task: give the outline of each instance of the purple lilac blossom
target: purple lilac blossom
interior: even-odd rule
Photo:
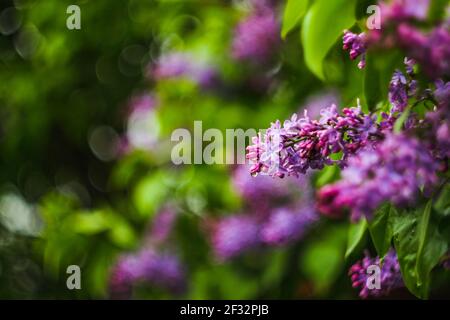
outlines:
[[[415,27],[406,23],[401,23],[397,29],[397,36],[399,45],[405,49],[410,57],[420,63],[426,75],[433,79],[436,79],[442,77],[446,77],[450,75],[450,31],[441,25],[435,28],[428,34],[423,33]]]
[[[232,180],[233,185],[238,194],[245,200],[246,211],[261,219],[265,219],[273,209],[293,200],[300,202],[312,195],[308,182],[308,178],[303,176],[299,179],[275,179],[271,177],[262,175],[255,177],[251,176],[248,165],[241,165],[233,171]]]
[[[109,287],[111,297],[121,299],[131,298],[133,286],[139,283],[164,289],[174,294],[180,294],[185,288],[186,283],[184,269],[177,257],[170,254],[157,252],[152,249],[144,249],[136,253],[121,256],[113,267],[110,278]]]
[[[379,297],[388,295],[393,290],[399,288],[404,287],[404,284],[400,270],[400,267],[397,256],[394,250],[392,248],[386,255],[382,264],[381,265],[379,257],[372,258],[366,251],[365,256],[362,260],[356,262],[349,270],[349,275],[351,278],[353,288],[360,288],[359,296],[365,299],[371,297]],[[370,265],[375,265],[381,267],[380,272],[380,289],[375,288],[370,289],[367,282],[372,280],[368,279],[370,275],[367,270]]]
[[[414,75],[413,69],[414,61],[405,57],[405,64],[407,72],[407,77],[402,72],[398,70],[394,71],[394,72],[389,85],[389,100],[393,106],[391,110],[391,115],[399,112],[403,112],[408,104],[408,99],[416,94],[417,88],[417,81],[412,79]]]
[[[333,104],[338,105],[340,101],[338,92],[332,89],[330,90],[326,90],[313,95],[307,98],[303,105],[299,109],[299,113],[305,111],[303,110],[308,110],[308,116],[312,119],[317,119],[320,117],[320,113],[322,109]]]
[[[397,69],[393,75],[389,85],[389,100],[393,105],[393,110],[400,112],[404,110],[408,103],[407,80],[403,73]]]
[[[365,40],[365,33],[356,34],[349,31],[345,29],[343,39],[343,49],[349,52],[350,57],[353,61],[360,56],[361,56],[360,62],[359,62],[357,67],[361,69],[365,67],[365,54],[367,50]]]
[[[149,236],[149,242],[156,244],[160,244],[166,241],[170,235],[174,227],[175,222],[177,214],[173,207],[167,206],[158,213],[153,220],[151,230]]]
[[[403,49],[408,56],[416,60],[422,67],[425,74],[432,79],[436,79],[442,77],[448,77],[450,74],[450,31],[448,27],[448,21],[426,33],[422,32],[418,27],[412,25],[412,21],[421,21],[426,19],[429,6],[429,0],[395,0],[388,3],[380,2],[382,23],[382,29],[377,29],[369,30],[363,41],[359,41],[358,35],[350,33],[344,35],[344,49],[348,50],[356,46],[351,57],[353,58],[363,53],[361,48],[375,47],[388,49],[394,47],[399,47]]]
[[[190,53],[178,52],[173,52],[161,56],[154,66],[149,67],[148,76],[158,80],[176,78],[186,78],[198,84],[204,88],[210,88],[216,84],[218,77],[217,70],[207,62],[201,61]]]
[[[363,113],[360,107],[346,108],[339,114],[336,106],[332,105],[328,108],[322,109],[320,120],[311,120],[305,110],[305,116],[299,119],[296,113],[282,125],[278,120],[269,127],[264,135],[260,133],[252,139],[253,144],[247,147],[247,157],[253,165],[250,171],[254,176],[259,173],[272,176],[283,177],[288,174],[296,176],[306,173],[308,169],[321,169],[326,165],[337,164],[344,166],[349,155],[353,153],[383,136],[378,125],[375,121],[374,117]],[[331,156],[339,152],[343,153],[341,159],[333,160]]]
[[[436,89],[434,95],[436,101],[438,105],[434,110],[428,112],[425,118],[430,130],[426,131],[428,144],[429,143],[428,147],[432,152],[435,158],[443,160],[444,165],[447,161],[445,160],[450,157],[450,116],[449,111],[450,103],[449,105],[450,88],[449,81],[445,84],[439,81],[436,85]]]
[[[226,217],[217,222],[213,228],[212,241],[212,247],[219,260],[226,260],[235,257],[248,250],[256,247],[260,244],[259,229],[259,224],[255,218],[247,215],[235,215]]]
[[[304,175],[297,179],[276,179],[266,176],[252,177],[249,172],[249,166],[241,165],[233,172],[232,181],[238,193],[244,200],[244,214],[225,217],[217,221],[213,224],[211,240],[213,249],[220,260],[226,260],[237,256],[245,252],[259,247],[263,244],[270,245],[286,245],[301,238],[309,229],[319,217],[314,209],[313,200],[313,193],[309,181],[309,175]]]
[[[394,0],[387,3],[382,1],[380,4],[382,23],[382,27],[385,26],[384,22],[395,21],[400,21],[415,20],[422,21],[426,19],[427,17],[429,6],[429,0]]]
[[[317,207],[320,212],[329,216],[340,216],[347,208],[351,213],[351,220],[356,221],[363,217],[370,219],[374,211],[385,201],[389,201],[397,205],[411,204],[422,186],[430,187],[436,184],[438,179],[436,173],[438,166],[437,162],[433,159],[425,146],[414,138],[410,138],[404,135],[390,134],[383,141],[372,147],[368,147],[349,159],[348,166],[342,172],[342,179],[334,184],[328,185],[319,190]]]
[[[131,298],[132,294],[133,283],[140,277],[141,273],[141,264],[138,256],[129,254],[120,257],[114,265],[110,274],[109,285],[109,291],[111,298],[116,299],[127,299]]]
[[[290,208],[284,207],[276,209],[262,226],[261,231],[261,237],[263,242],[270,245],[285,245],[301,238],[310,227],[318,220],[318,216],[313,208],[314,207],[307,206],[300,208]]]
[[[276,19],[275,13],[271,7],[265,5],[261,6],[256,6],[256,7],[253,13],[239,22],[234,31],[234,37],[232,43],[232,56],[237,60],[247,60],[260,62],[264,62],[271,58],[278,45],[281,43],[280,32],[280,27],[279,23]]]

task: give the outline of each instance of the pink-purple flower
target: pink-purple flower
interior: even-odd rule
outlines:
[[[232,56],[238,60],[246,60],[260,62],[265,62],[270,59],[281,42],[280,33],[280,25],[276,18],[274,10],[269,5],[258,5],[251,14],[238,23],[234,31],[234,35],[232,43]]]
[[[185,272],[183,267],[177,257],[172,254],[158,252],[152,249],[144,249],[135,253],[126,254],[120,257],[112,269],[109,282],[109,290],[111,298],[122,299],[128,299],[132,297],[132,293],[133,287],[137,284],[142,284],[167,290],[174,294],[178,294],[184,291],[186,285]]]
[[[349,276],[351,277],[352,287],[360,289],[359,296],[365,299],[371,297],[379,297],[388,295],[394,290],[398,288],[404,287],[404,284],[400,270],[400,266],[395,252],[392,248],[386,255],[382,264],[379,257],[371,258],[368,252],[365,252],[365,257],[361,260],[356,262],[349,270]],[[374,272],[367,269],[371,266],[378,267],[380,270],[379,286],[378,289],[373,276]]]
[[[346,210],[350,211],[352,221],[356,221],[363,217],[370,219],[374,211],[384,202],[388,201],[396,205],[412,204],[415,200],[422,187],[431,187],[438,182],[437,172],[438,164],[424,145],[416,139],[402,134],[392,134],[387,136],[385,140],[373,146],[370,146],[349,159],[348,166],[342,172],[342,179],[334,184],[328,185],[319,190],[318,197],[318,210],[327,216],[339,216]]]
[[[325,165],[338,164],[345,167],[348,156],[383,136],[380,127],[372,116],[362,112],[360,107],[344,108],[340,114],[334,104],[333,105],[322,110],[320,120],[311,120],[305,110],[305,116],[299,119],[296,113],[282,125],[279,121],[272,123],[271,127],[264,134],[260,133],[252,139],[253,144],[247,148],[247,157],[252,163],[251,173],[255,175],[259,173],[274,176],[283,177],[288,174],[296,176],[306,173],[308,169],[322,169]],[[340,152],[343,152],[339,159],[333,159],[332,156]]]
[[[356,34],[349,31],[345,29],[343,39],[343,49],[349,52],[350,58],[353,60],[361,56],[360,62],[359,62],[357,67],[361,69],[365,67],[365,54],[367,49],[365,41],[365,33]]]

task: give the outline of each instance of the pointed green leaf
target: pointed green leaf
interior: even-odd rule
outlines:
[[[311,7],[303,20],[301,33],[306,65],[320,79],[324,80],[323,67],[323,62],[328,52],[338,39],[342,37],[344,30],[350,28],[355,22],[355,10],[356,0],[317,0]]]
[[[362,218],[361,218],[359,222],[350,224],[348,233],[347,246],[346,252],[345,254],[345,258],[347,258],[358,248],[365,238],[364,236],[365,236],[367,229],[367,223],[366,219]]]
[[[287,2],[284,11],[281,34],[284,39],[291,30],[296,27],[303,17],[307,10],[309,2],[309,0],[287,0]]]
[[[371,237],[372,241],[374,245],[378,255],[382,258],[384,257],[390,248],[393,234],[393,229],[392,224],[390,220],[390,214],[391,210],[395,210],[389,203],[385,203],[375,212],[374,216],[368,223],[368,227]]]
[[[439,234],[437,222],[432,217],[431,202],[428,202],[425,206],[409,212],[392,212],[394,220],[394,243],[397,253],[404,282],[407,288],[415,295],[420,298],[424,299],[428,298],[429,292],[431,270],[436,266],[447,249],[447,243],[443,237]]]

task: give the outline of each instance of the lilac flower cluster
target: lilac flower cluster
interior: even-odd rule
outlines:
[[[319,218],[312,203],[313,194],[309,184],[309,178],[304,176],[299,179],[292,180],[286,179],[276,179],[266,176],[251,177],[246,166],[239,166],[233,174],[233,185],[245,201],[244,208],[244,213],[224,217],[213,223],[211,239],[212,247],[219,260],[226,260],[237,256],[247,251],[265,246],[286,245],[300,239]]]
[[[395,0],[388,3],[384,2],[380,2],[382,23],[381,29],[374,29],[358,35],[347,31],[344,32],[343,41],[345,50],[350,50],[350,58],[354,59],[362,54],[362,59],[359,65],[360,68],[364,66],[364,54],[369,47],[384,48],[400,47],[406,52],[408,56],[420,63],[425,74],[432,79],[436,79],[442,77],[448,77],[450,74],[450,29],[444,24],[433,29],[427,33],[422,32],[419,28],[413,25],[412,22],[426,20],[429,4],[429,0]]]
[[[371,258],[367,251],[365,257],[361,260],[356,262],[349,270],[349,275],[351,278],[353,288],[360,288],[359,296],[365,299],[371,297],[379,297],[387,295],[393,290],[399,288],[404,287],[402,276],[400,270],[400,266],[395,252],[392,248],[386,255],[382,264],[381,265],[379,257]],[[367,272],[368,267],[372,265],[380,266],[380,289],[374,288],[370,289],[367,282],[369,275]]]
[[[218,259],[222,261],[236,257],[247,251],[269,245],[272,246],[287,245],[302,238],[305,234],[318,219],[318,216],[312,207],[305,206],[297,208],[289,207],[281,207],[274,210],[263,220],[258,219],[254,214],[246,214],[232,215],[221,219],[214,225],[212,236],[212,247]]]
[[[389,86],[389,100],[393,106],[391,110],[391,114],[403,112],[408,104],[408,99],[415,95],[417,90],[417,81],[412,78],[414,74],[413,69],[415,62],[411,59],[405,58],[405,62],[407,73],[406,77],[401,71],[397,70],[395,71],[391,79]]]
[[[429,130],[426,131],[426,137],[429,144],[428,148],[432,151],[435,158],[444,160],[450,157],[450,112],[449,114],[450,106],[450,82],[445,82],[441,80],[436,82],[436,87],[433,96],[438,106],[433,110],[427,113],[425,119],[427,124],[429,124]]]
[[[400,21],[417,20],[421,21],[426,19],[428,13],[429,5],[430,0],[393,0],[388,3],[384,2],[380,3],[382,23],[383,27],[387,23],[391,21]]]
[[[317,221],[318,217],[313,207],[311,206],[306,206],[301,209],[301,213],[293,212],[291,208],[284,207],[274,210],[267,220],[262,226],[260,233],[263,242],[270,245],[282,245],[287,244],[302,238],[306,231],[310,228],[311,224]]]
[[[363,216],[370,218],[375,209],[385,201],[389,201],[397,205],[404,205],[412,202],[422,186],[430,187],[436,184],[438,165],[424,145],[414,138],[403,135],[392,134],[387,136],[385,140],[373,147],[369,147],[349,159],[347,168],[342,171],[342,179],[336,183],[323,187],[318,194],[318,210],[324,214],[331,216],[340,216],[348,208],[351,212],[351,221],[357,221]]]
[[[428,77],[435,79],[442,77],[448,77],[450,74],[450,31],[446,28],[442,26],[437,27],[427,34],[423,33],[415,27],[407,23],[403,23],[398,26],[396,33],[396,37],[400,46],[407,52],[409,56],[421,64],[423,70]]]
[[[210,88],[216,84],[218,80],[218,74],[216,69],[208,63],[204,61],[200,61],[193,56],[192,54],[183,52],[173,52],[161,56],[154,66],[152,64],[148,69],[148,76],[157,80],[176,78],[186,78],[197,84],[203,88]]]
[[[255,60],[259,62],[266,62],[273,54],[277,46],[281,43],[280,32],[280,26],[276,18],[274,11],[270,6],[263,2],[263,3],[256,5],[253,12],[236,26],[232,43],[232,56],[237,60]]]
[[[165,290],[173,294],[181,294],[186,288],[185,270],[177,256],[169,252],[165,251],[162,247],[167,241],[173,230],[176,217],[176,212],[172,206],[166,206],[155,217],[141,249],[137,252],[121,255],[116,262],[111,271],[109,282],[109,291],[112,298],[119,299],[128,299],[132,297],[133,286],[141,284]]]
[[[305,116],[299,119],[295,113],[290,120],[286,120],[282,127],[279,121],[272,123],[271,127],[264,134],[253,137],[253,144],[247,147],[247,157],[252,163],[251,173],[255,175],[259,173],[274,176],[283,177],[288,174],[296,176],[306,173],[308,169],[321,169],[326,165],[337,164],[344,166],[348,156],[383,136],[380,126],[376,122],[373,116],[363,113],[360,107],[344,108],[339,115],[337,106],[333,105],[322,110],[320,120],[311,120],[305,110]],[[332,160],[332,155],[342,151],[341,159]]]
[[[361,69],[365,67],[365,55],[367,48],[366,46],[365,35],[364,33],[356,34],[349,31],[345,29],[343,39],[343,50],[349,51],[350,57],[353,61],[354,60],[361,55],[361,59],[358,64],[358,68]]]
[[[167,290],[174,294],[182,293],[186,287],[186,283],[184,270],[180,262],[176,256],[170,254],[157,252],[152,249],[144,249],[134,254],[130,254],[120,257],[118,261],[113,268],[110,279],[109,288],[110,294],[112,298],[123,299],[131,298],[133,286],[140,283],[149,285]]]
[[[177,215],[176,211],[170,206],[166,206],[157,214],[153,220],[152,225],[150,232],[148,241],[153,244],[158,245],[164,243],[169,237],[173,230]]]
[[[247,215],[234,215],[221,219],[214,227],[212,238],[212,245],[216,255],[219,259],[224,260],[237,256],[243,252],[254,248],[260,244],[259,233],[259,224],[255,218]]]

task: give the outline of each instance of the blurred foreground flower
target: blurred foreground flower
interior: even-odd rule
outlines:
[[[389,201],[397,205],[410,204],[415,200],[420,188],[434,186],[438,180],[436,173],[439,167],[424,145],[414,138],[394,134],[387,136],[385,140],[376,146],[367,148],[350,159],[347,167],[342,172],[342,179],[334,184],[323,187],[318,194],[318,208],[323,214],[333,216],[340,216],[346,208],[351,211],[351,220],[356,221],[363,217],[370,219],[374,210],[384,202]]]

